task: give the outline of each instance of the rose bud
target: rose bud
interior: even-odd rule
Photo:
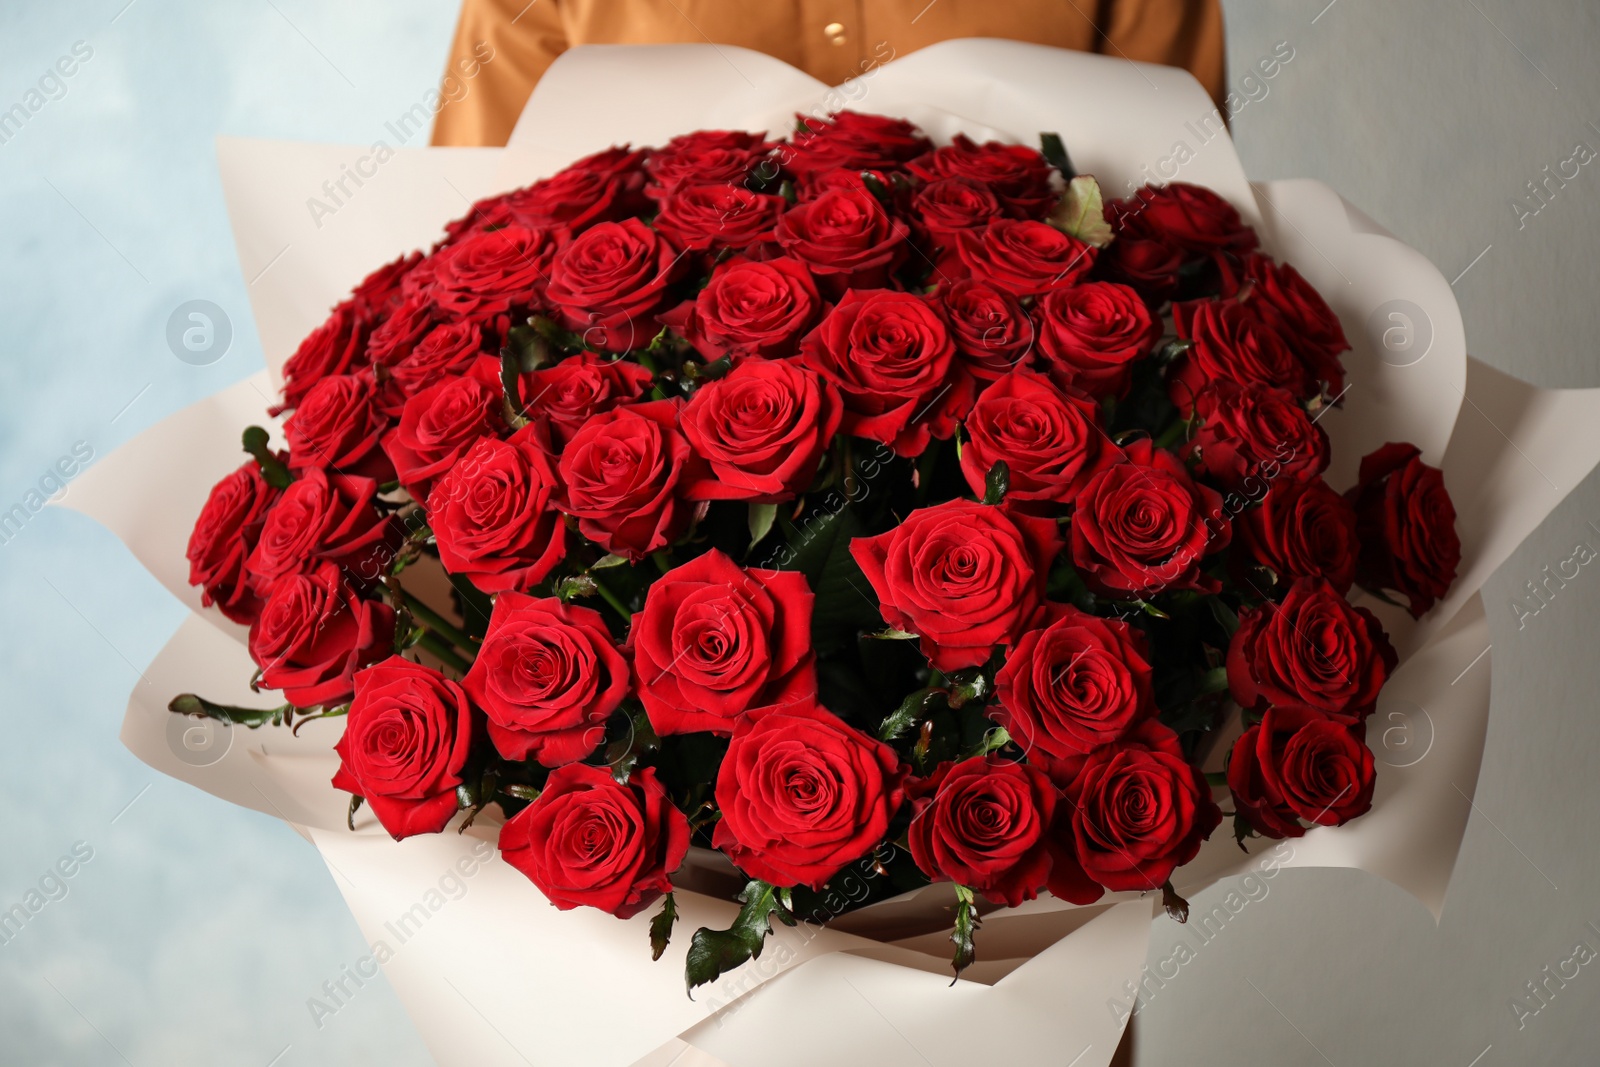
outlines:
[[[258,588],[265,589],[284,575],[306,573],[323,560],[331,561],[344,571],[347,578],[361,585],[378,580],[397,546],[400,534],[397,525],[375,505],[377,484],[373,479],[334,474],[311,468],[282,492],[266,515],[261,532],[246,565]]]
[[[919,456],[932,438],[949,439],[976,394],[973,380],[955,360],[955,349],[941,312],[925,300],[911,294],[887,290],[851,290],[801,344],[801,359],[839,389],[846,407],[841,426],[845,433],[890,445],[900,456]]]
[[[804,575],[794,571],[743,570],[719,550],[714,549],[666,573],[650,587],[642,611],[634,616],[629,638],[636,688],[656,732],[661,735],[701,731],[728,735],[749,708],[815,698],[816,681],[810,633],[813,597]]]
[[[1223,818],[1201,771],[1185,759],[1175,733],[1157,721],[1149,719],[1123,739],[1092,751],[1064,791],[1064,802],[1058,805],[1055,833],[1063,848],[1073,852],[1086,878],[1112,891],[1150,891],[1164,886],[1176,868],[1190,862]]]
[[[688,340],[703,357],[712,361],[725,356],[734,361],[751,356],[777,357],[791,355],[796,341],[814,325],[822,310],[822,302],[810,271],[793,258],[781,257],[761,262],[744,259],[732,260],[714,269],[710,280],[692,302],[687,302],[660,317],[660,321]]]
[[[587,230],[560,249],[551,262],[546,297],[563,326],[581,334],[586,345],[618,354],[648,344],[655,331],[654,316],[664,305],[677,268],[679,253],[668,241],[635,217],[618,222],[602,222]]]
[[[635,561],[669,544],[686,530],[692,513],[678,497],[678,484],[691,457],[688,444],[676,427],[681,401],[646,401],[593,415],[573,437],[560,456],[558,475],[562,488],[562,509],[577,518],[580,531],[607,551]]]
[[[480,438],[440,480],[426,499],[427,516],[436,539],[440,561],[451,574],[469,579],[478,590],[490,594],[525,590],[543,580],[566,554],[566,528],[553,504],[559,488],[551,459],[536,441],[537,426],[527,426],[505,441],[490,437]]]
[[[874,195],[865,188],[842,187],[829,190],[786,211],[777,223],[776,238],[786,253],[829,284],[831,292],[885,285],[891,272],[901,264],[907,253],[908,225],[889,216]]]
[[[1292,706],[1268,707],[1261,722],[1248,728],[1233,746],[1227,766],[1228,783],[1236,808],[1259,833],[1271,838],[1300,837],[1306,832],[1300,820],[1319,825],[1341,825],[1369,811],[1376,775],[1373,755],[1363,741],[1364,726],[1337,721],[1311,709]]]
[[[742,362],[725,377],[701,385],[682,412],[679,425],[692,450],[707,463],[704,473],[684,480],[681,492],[689,500],[742,500],[771,503],[792,499],[810,486],[840,424],[843,404],[835,387],[795,360],[770,361],[752,358]]]
[[[641,365],[585,352],[567,358],[552,366],[521,375],[520,383],[524,416],[530,420],[545,423],[553,450],[563,448],[591,416],[640,399],[651,386],[653,374]]]
[[[868,854],[882,840],[903,799],[905,772],[893,748],[851,727],[828,710],[810,701],[759,710],[736,728],[718,773],[714,796],[723,814],[714,831],[712,843],[748,875],[780,887],[806,885],[817,889],[849,864]]]
[[[264,688],[281,690],[285,700],[299,708],[340,704],[352,695],[354,672],[393,653],[395,616],[389,605],[362,598],[343,580],[337,567],[324,561],[308,574],[284,576],[274,584],[258,619],[250,626],[249,651],[261,671],[259,683]]]
[[[252,459],[219,481],[210,492],[194,526],[186,549],[190,566],[189,585],[202,587],[201,601],[206,608],[214,605],[228,618],[243,625],[253,622],[263,602],[246,570],[246,563],[258,540],[266,514],[280,492],[263,480],[257,462]]]
[[[359,361],[367,345],[368,329],[357,314],[353,304],[347,301],[334,308],[328,319],[304,339],[283,367],[283,402],[269,410],[273,416],[296,407],[309,389],[327,375],[347,373],[359,367]]]
[[[604,739],[606,720],[628,694],[629,665],[614,645],[601,615],[592,609],[566,604],[555,598],[538,598],[511,591],[497,596],[481,648],[461,684],[476,705],[486,713],[488,735],[503,758],[519,761],[531,758],[550,768],[585,759]]]
[[[1298,578],[1324,578],[1340,595],[1348,592],[1354,579],[1361,543],[1358,538],[1355,510],[1319,477],[1309,482],[1282,481],[1272,484],[1258,507],[1247,510],[1234,521],[1240,541],[1257,563],[1271,571],[1285,585]]]
[[[772,242],[776,225],[787,205],[782,197],[756,192],[741,185],[714,183],[681,186],[665,196],[652,225],[678,248],[695,252],[735,249]]]
[[[1191,347],[1179,356],[1168,370],[1168,396],[1180,412],[1189,413],[1206,387],[1218,382],[1230,382],[1238,385],[1285,389],[1297,399],[1310,399],[1320,391],[1279,331],[1244,304],[1231,300],[1203,300],[1177,304],[1173,310],[1175,328],[1179,337],[1191,342]]]
[[[1058,387],[1046,377],[1021,367],[1002,377],[981,394],[964,424],[969,438],[961,451],[961,470],[975,496],[983,496],[988,472],[998,462],[1006,462],[1011,479],[1007,500],[1070,504],[1090,478],[1122,458],[1100,425],[1100,406],[1079,392]]]
[[[1395,590],[1408,599],[1411,616],[1419,617],[1445,596],[1455,578],[1462,553],[1456,526],[1456,513],[1441,471],[1421,461],[1419,448],[1407,443],[1388,443],[1361,460],[1357,485],[1345,495],[1356,510],[1358,536],[1362,546],[1355,579],[1367,588]]]
[[[1167,450],[1155,448],[1147,438],[1130,443],[1123,451],[1126,462],[1112,465],[1092,478],[1076,498],[1071,529],[1072,559],[1090,587],[1108,596],[1141,600],[1170,588],[1216,592],[1220,584],[1199,569],[1206,557],[1228,546],[1232,526],[1222,510],[1222,498],[1216,491],[1193,480],[1181,460]]]
[[[941,147],[909,163],[910,172],[928,182],[956,178],[979,182],[999,198],[1008,217],[1038,219],[1052,207],[1057,197],[1051,185],[1053,169],[1040,152],[1028,146],[989,141],[980,145],[963,134],[957,134],[950,145]]]
[[[796,115],[801,130],[791,138],[790,150],[785,154],[786,167],[802,178],[819,171],[839,169],[859,170],[898,169],[903,163],[926,154],[933,146],[917,127],[909,121],[845,110],[838,112],[826,120],[806,115]]]
[[[1043,222],[1012,219],[994,219],[982,229],[957,234],[955,256],[942,257],[935,274],[942,280],[970,277],[983,280],[1020,298],[1042,295],[1054,289],[1075,286],[1094,264],[1096,249]]]
[[[1343,719],[1364,719],[1373,709],[1382,686],[1398,664],[1398,657],[1376,617],[1367,609],[1350,605],[1328,582],[1320,578],[1296,579],[1281,604],[1270,602],[1243,611],[1227,653],[1227,674],[1232,695],[1242,707],[1260,710],[1269,705],[1303,705]]]
[[[406,401],[399,424],[385,434],[381,445],[391,460],[403,487],[414,500],[425,501],[434,482],[454,465],[457,459],[482,437],[495,435],[503,428],[501,391],[476,377],[447,378],[419,392]]]
[[[1161,333],[1161,324],[1135,290],[1112,282],[1088,282],[1068,288],[1054,290],[1040,299],[1037,312],[1039,351],[1045,358],[1052,378],[1097,397],[1127,395],[1134,362],[1148,356]]]
[[[435,253],[434,276],[431,292],[435,305],[448,317],[482,322],[512,309],[536,305],[552,275],[552,260],[565,240],[564,231],[546,231],[514,224],[472,234]]]
[[[498,842],[503,860],[524,874],[550,902],[562,911],[585,905],[624,919],[640,913],[673,888],[669,875],[679,868],[689,848],[690,830],[686,817],[674,805],[652,767],[634,771],[626,783],[617,782],[607,768],[574,763],[553,771],[538,798],[502,826]]]
[[[1063,781],[1068,780],[1084,756],[1095,748],[1119,740],[1141,722],[1157,715],[1152,686],[1153,671],[1145,635],[1123,621],[1097,617],[1064,605],[1049,626],[1026,633],[1009,652],[995,680],[998,704],[990,713],[1025,751],[1027,760]]]
[[[1055,522],[969,501],[958,499],[912,512],[904,522],[882,535],[853,539],[850,551],[879,597],[881,614],[890,627],[920,635],[920,648],[935,669],[946,672],[985,664],[996,645],[1012,645],[1038,618],[1050,565],[1061,546]]]
[[[1046,887],[1071,902],[1088,903],[1102,895],[1100,888],[1083,886],[1081,879],[1052,879],[1057,851],[1050,831],[1057,804],[1057,791],[1043,772],[1033,767],[991,756],[941,764],[927,779],[913,780],[908,789],[914,812],[908,834],[909,849],[919,869],[933,881],[951,881],[980,893],[994,903],[1014,907],[1037,896]]]
[[[1344,376],[1339,356],[1350,349],[1339,319],[1318,292],[1289,263],[1277,264],[1265,255],[1252,254],[1245,261],[1244,276],[1253,285],[1240,297],[1291,341],[1307,364],[1314,378],[1323,383],[1330,396],[1342,396]]]
[[[1242,386],[1229,381],[1217,381],[1198,394],[1193,411],[1201,421],[1184,452],[1198,461],[1197,469],[1223,487],[1255,501],[1277,490],[1279,482],[1302,482],[1317,478],[1328,466],[1329,450],[1326,434],[1286,390],[1258,386]]]
[[[472,740],[472,712],[463,689],[436,671],[396,655],[355,674],[355,690],[342,738],[335,746],[342,763],[331,784],[364,799],[386,831],[397,840],[418,834],[441,832],[458,809],[457,793]]]
[[[981,279],[961,279],[948,284],[940,284],[934,298],[945,314],[958,357],[973,377],[985,382],[998,379],[1023,361],[1035,345],[1035,326],[1015,297]]]
[[[297,472],[312,466],[387,481],[394,477],[394,466],[378,444],[390,421],[377,410],[375,385],[370,373],[327,376],[310,389],[283,427],[289,451],[288,466]]]

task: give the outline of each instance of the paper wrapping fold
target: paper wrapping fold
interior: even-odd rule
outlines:
[[[496,860],[477,861],[494,825],[393,844],[369,818],[344,829],[346,798],[329,786],[340,722],[310,723],[298,738],[283,730],[230,731],[224,757],[204,767],[187,760],[165,700],[183,690],[234,703],[256,703],[240,628],[209,611],[186,619],[134,692],[121,736],[142,761],[218,796],[288,821],[318,847],[367,938],[393,952],[383,968],[440,1063],[795,1065],[829,1061],[950,1064],[1007,1060],[1105,1065],[1122,1027],[1105,1003],[1135,978],[1144,959],[1152,901],[1122,894],[1088,910],[1045,899],[991,918],[972,979],[948,987],[946,947],[936,934],[884,940],[895,901],[849,916],[834,928],[780,932],[761,959],[687,1000],[679,977],[688,930],[732,915],[729,902],[684,891],[679,936],[661,963],[649,962],[643,922],[549,908],[529,882]],[[788,115],[840,106],[913,117],[941,139],[958,131],[1030,141],[1037,130],[1060,131],[1077,163],[1115,193],[1140,180],[1212,109],[1200,86],[1182,72],[1009,42],[960,40],[925,49],[833,91],[768,57],[729,47],[589,48],[567,53],[542,81],[506,150],[400,149],[330,217],[305,202],[366,147],[222,140],[218,151],[234,230],[269,370],[173,415],[101,461],[77,482],[69,504],[110,527],[172,593],[197,610],[183,557],[189,525],[212,483],[243,460],[234,449],[241,427],[262,420],[282,361],[362,275],[399,253],[426,245],[475,198],[535,179],[612,142],[658,143],[696,128],[788,129]],[[1381,766],[1373,811],[1349,827],[1316,829],[1295,844],[1290,866],[1359,867],[1397,883],[1438,915],[1470,810],[1490,707],[1487,622],[1478,590],[1487,576],[1600,459],[1600,390],[1541,391],[1467,359],[1460,316],[1448,285],[1429,263],[1315,181],[1248,184],[1230,143],[1221,135],[1203,143],[1177,177],[1214,188],[1260,228],[1265,249],[1295,264],[1331,302],[1353,343],[1346,406],[1325,418],[1335,449],[1334,485],[1347,484],[1359,456],[1384,440],[1414,440],[1443,469],[1460,514],[1464,562],[1453,594],[1420,624],[1387,610],[1384,619],[1407,654],[1369,726],[1374,747],[1404,727],[1426,754]],[[1404,300],[1427,320],[1433,345],[1408,366],[1380,347],[1368,319],[1391,300]],[[1251,864],[1224,833],[1179,875],[1190,893]]]

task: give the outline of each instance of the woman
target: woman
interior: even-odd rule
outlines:
[[[735,45],[768,53],[831,85],[842,83],[887,47],[899,56],[950,38],[987,37],[1019,40],[1188,68],[1220,105],[1224,95],[1224,45],[1220,0],[795,0],[787,3],[776,0],[465,0],[446,72],[475,68],[471,91],[441,108],[434,123],[434,145],[504,145],[537,80],[560,53],[575,45],[609,43],[711,43]]]

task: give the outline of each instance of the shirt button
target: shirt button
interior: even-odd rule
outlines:
[[[828,23],[824,28],[824,32],[833,45],[838,46],[843,46],[846,42],[846,28],[843,24],[836,22]]]

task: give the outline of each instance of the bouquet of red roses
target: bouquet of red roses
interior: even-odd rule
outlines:
[[[285,369],[283,448],[258,426],[243,433],[250,460],[214,488],[189,541],[190,581],[227,617],[248,625],[256,688],[282,691],[283,705],[258,711],[180,695],[171,709],[252,726],[345,717],[337,785],[398,839],[500,811],[499,851],[560,909],[588,905],[626,918],[660,903],[650,934],[658,958],[674,926],[673,874],[718,852],[743,875],[742,909],[729,930],[698,929],[686,959],[691,989],[759,954],[772,920],[818,922],[934,882],[952,882],[956,973],[973,960],[980,905],[1015,906],[1044,892],[1081,904],[1110,891],[1162,891],[1175,917],[1187,910],[1170,879],[1230,813],[1235,835],[1295,836],[1366,812],[1375,774],[1363,727],[1397,658],[1376,617],[1346,599],[1353,586],[1402,597],[1418,616],[1448,591],[1461,553],[1442,477],[1408,444],[1389,444],[1361,461],[1359,483],[1342,494],[1325,483],[1329,443],[1317,420],[1344,396],[1340,321],[1293,267],[1270,260],[1230,204],[1196,185],[1151,186],[1109,203],[1048,133],[1040,150],[961,137],[938,149],[910,122],[847,112],[802,120],[786,143],[737,132],[697,132],[650,150],[612,148],[528,187],[475,204],[435,247],[376,270],[305,340]],[[1214,749],[1236,704],[1244,726],[1223,766]],[[868,890],[844,896],[831,887],[848,871]]]

